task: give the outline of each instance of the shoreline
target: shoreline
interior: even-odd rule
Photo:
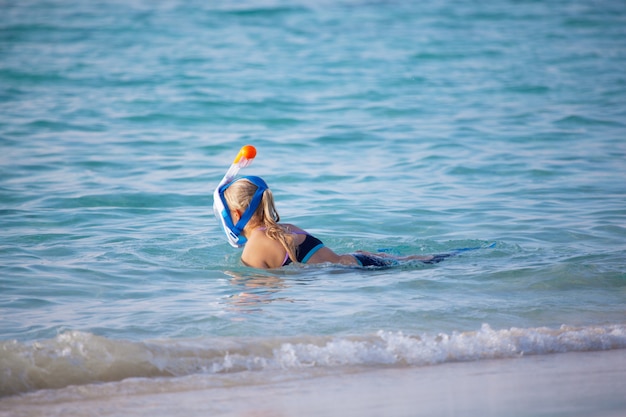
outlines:
[[[116,415],[157,417],[162,416],[268,416],[376,416],[387,415],[396,417],[435,416],[553,416],[557,415],[570,416],[618,417],[626,414],[626,349],[607,351],[575,352],[481,361],[449,363],[425,367],[372,369],[298,378],[279,378],[278,382],[257,381],[252,384],[235,386],[199,384],[181,380],[179,386],[172,379],[158,389],[142,393],[126,393],[123,389],[95,396],[101,386],[73,387],[74,393],[62,395],[54,390],[0,399],[0,416],[107,416]],[[147,380],[135,379],[132,384],[147,384]],[[84,391],[91,391],[90,395],[80,396]]]

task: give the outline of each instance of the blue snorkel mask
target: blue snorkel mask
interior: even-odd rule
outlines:
[[[224,191],[235,182],[235,178],[240,169],[250,165],[256,154],[256,149],[250,145],[242,147],[229,169],[216,188],[213,195],[214,199],[213,204],[214,213],[220,223],[229,243],[234,247],[240,247],[245,245],[247,239],[241,235],[243,230],[258,207],[262,198],[264,191],[268,188],[266,183],[261,178],[252,176],[246,178],[258,187],[248,207],[235,226],[233,223],[227,203],[224,197]]]
[[[222,186],[218,186],[215,198],[219,199],[217,206],[214,199],[214,209],[216,216],[220,220],[224,231],[230,244],[234,247],[242,247],[248,240],[241,234],[244,229],[256,211],[263,198],[264,191],[269,188],[262,178],[255,176],[244,176]],[[248,206],[236,224],[234,225],[224,193],[232,184],[242,179],[246,179],[258,187],[257,188]]]

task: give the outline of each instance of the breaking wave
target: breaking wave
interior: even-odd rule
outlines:
[[[626,324],[579,327],[562,326],[558,329],[543,328],[516,328],[495,330],[485,323],[479,331],[444,334],[407,335],[402,332],[380,331],[375,334],[356,336],[316,336],[256,338],[206,338],[186,340],[161,340],[146,342],[115,340],[79,331],[66,332],[53,339],[24,343],[16,341],[0,341],[0,397],[41,389],[54,389],[74,385],[116,381],[134,377],[148,378],[183,376],[197,374],[219,374],[245,371],[288,370],[319,367],[384,366],[408,367],[432,365],[449,362],[472,361],[566,352],[594,351],[626,348]]]

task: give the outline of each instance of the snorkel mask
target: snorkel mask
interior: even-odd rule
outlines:
[[[235,178],[240,169],[250,165],[256,154],[256,149],[250,145],[242,147],[229,169],[214,191],[214,198],[213,205],[214,213],[221,225],[229,243],[234,247],[241,247],[245,244],[247,240],[241,233],[258,207],[263,197],[263,193],[268,187],[264,180],[259,177],[253,176],[241,177],[247,179],[258,187],[249,205],[236,224],[233,223],[228,205],[224,197],[224,191],[235,182]]]

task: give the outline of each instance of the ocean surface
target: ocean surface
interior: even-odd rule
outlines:
[[[208,390],[269,390],[278,382],[339,376],[357,385],[371,372],[398,369],[435,374],[451,363],[471,363],[476,373],[495,360],[612,350],[623,359],[626,352],[626,2],[608,0],[368,1],[364,0],[122,1],[0,0],[0,415],[34,415],[28,404],[165,392]],[[274,193],[282,220],[309,230],[337,252],[380,251],[398,255],[445,253],[460,248],[476,248],[432,266],[413,261],[382,270],[319,265],[264,271],[246,268],[226,241],[212,212],[212,192],[242,145],[256,145],[257,158],[242,174],[264,176]],[[112,399],[108,411],[90,409],[85,415],[113,415],[125,406]],[[133,410],[157,415],[140,403]],[[237,415],[237,400],[226,407]],[[626,411],[624,399],[614,410]]]

